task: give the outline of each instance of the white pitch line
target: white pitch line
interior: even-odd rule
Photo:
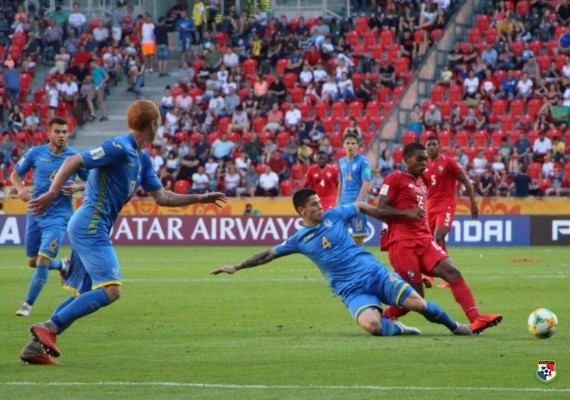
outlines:
[[[193,383],[175,382],[127,382],[117,381],[115,382],[0,382],[0,386],[99,386],[117,386],[150,387],[154,386],[159,387],[177,387],[200,388],[234,389],[275,390],[351,390],[374,391],[393,391],[397,390],[416,391],[465,391],[469,392],[482,391],[511,392],[539,392],[570,393],[570,389],[524,388],[479,387],[432,387],[410,386],[384,386],[336,385],[332,386],[324,385],[256,385],[226,384]]]

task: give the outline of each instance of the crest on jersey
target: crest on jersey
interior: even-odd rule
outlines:
[[[408,185],[409,188],[413,189],[414,188],[414,184],[410,183]]]
[[[327,226],[327,228],[333,225],[333,222],[329,219],[325,219],[323,223],[326,228]]]
[[[558,374],[556,370],[556,364],[554,360],[540,360],[537,364],[537,369],[535,377],[538,381],[544,384],[548,384],[552,383],[558,379]]]
[[[412,280],[415,276],[415,274],[413,270],[408,270],[406,274],[409,279]]]
[[[441,173],[444,169],[444,168],[441,164],[439,167],[438,165],[437,171]]]

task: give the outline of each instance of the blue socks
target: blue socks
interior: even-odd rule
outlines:
[[[441,324],[445,326],[452,331],[456,329],[458,325],[456,321],[451,318],[440,306],[433,302],[427,300],[427,307],[423,315],[428,321],[435,323]]]
[[[92,313],[96,311],[100,308],[110,304],[109,298],[106,292],[102,287],[82,294],[76,298],[71,300],[69,299],[65,300],[56,310],[52,316],[51,319],[59,329],[60,332],[68,327],[76,320]]]
[[[35,301],[39,295],[48,278],[48,266],[37,265],[33,276],[30,283],[26,300],[26,304],[32,305]]]
[[[401,333],[400,328],[399,328],[394,324],[393,324],[391,320],[387,318],[381,318],[381,328],[379,334],[379,336],[391,336],[400,335]]]
[[[54,259],[50,261],[49,266],[49,270],[61,270],[62,266],[62,261],[58,259]]]

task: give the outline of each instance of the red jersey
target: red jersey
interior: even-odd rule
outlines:
[[[456,202],[456,196],[457,176],[462,170],[455,159],[448,157],[444,155],[440,155],[435,161],[428,160],[427,167],[423,175],[426,184],[428,189],[427,206],[427,213],[443,212],[449,209],[455,210]]]
[[[308,187],[316,191],[320,197],[323,207],[323,211],[325,211],[329,208],[334,207],[336,201],[338,184],[339,180],[338,169],[334,166],[328,163],[322,170],[318,164],[311,164],[306,172],[306,176],[305,181]]]
[[[425,209],[427,189],[424,181],[421,176],[417,178],[405,172],[397,171],[388,175],[384,181],[380,191],[380,195],[388,197],[391,201],[390,206],[399,209],[413,209],[418,208]],[[388,226],[387,234],[382,237],[382,249],[388,247],[391,243],[404,240],[417,240],[421,238],[428,238],[432,239],[432,235],[428,226],[427,217],[420,220],[412,218],[396,218],[387,220]]]

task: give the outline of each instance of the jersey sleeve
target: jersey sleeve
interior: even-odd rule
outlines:
[[[396,174],[392,173],[387,176],[382,185],[380,191],[380,196],[384,196],[393,200],[395,196],[397,191],[398,181]]]
[[[367,158],[363,156],[362,160],[361,177],[362,181],[369,180],[367,181],[371,180],[371,171],[370,164]]]
[[[112,139],[106,141],[100,146],[80,153],[83,159],[86,169],[100,168],[112,165],[119,161],[123,160],[127,155],[127,153],[123,145]]]
[[[457,176],[463,170],[462,168],[454,158],[449,158],[448,161],[449,166],[454,176]]]
[[[25,155],[21,157],[14,168],[17,173],[22,176],[26,174],[34,165],[34,161],[36,152],[35,148],[31,148],[33,149],[28,150]]]
[[[297,235],[293,235],[286,240],[282,243],[278,245],[275,246],[274,249],[278,255],[283,256],[291,254],[298,253],[299,252],[297,244]]]
[[[342,205],[328,211],[329,212],[336,212],[338,213],[340,218],[345,224],[347,223],[358,214],[358,210],[355,204],[351,202],[351,204]]]
[[[141,158],[141,181],[140,185],[145,191],[150,192],[157,191],[163,187],[161,182],[155,172],[152,165],[152,161],[150,157],[146,151],[140,152]]]
[[[87,181],[89,173],[87,169],[83,167],[82,167],[78,169],[76,173],[79,178],[84,181]]]

